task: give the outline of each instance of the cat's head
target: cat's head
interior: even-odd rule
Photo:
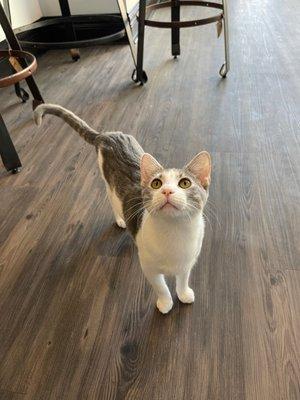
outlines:
[[[152,155],[146,153],[142,156],[141,163],[141,181],[144,205],[147,210],[152,214],[171,217],[190,216],[197,212],[203,210],[208,197],[208,188],[210,183],[211,169],[211,159],[208,152],[202,151],[193,158],[186,166],[181,169],[164,169]]]

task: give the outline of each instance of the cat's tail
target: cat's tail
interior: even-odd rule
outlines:
[[[96,139],[102,135],[93,129],[84,121],[77,116],[72,112],[58,105],[50,104],[40,104],[34,111],[34,120],[37,125],[40,126],[42,122],[42,119],[45,114],[51,114],[63,119],[66,123],[70,125],[75,131],[77,131],[82,138],[89,143],[96,146]]]

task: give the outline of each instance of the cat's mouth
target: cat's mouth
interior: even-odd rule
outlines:
[[[166,201],[160,208],[160,210],[170,209],[174,209],[178,210],[178,207],[177,207],[172,203],[168,201]]]

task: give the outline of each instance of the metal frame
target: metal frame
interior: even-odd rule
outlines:
[[[136,43],[134,40],[131,28],[128,17],[126,6],[124,0],[117,0],[117,1],[121,16],[123,20],[125,29],[131,52],[135,66],[137,65],[137,48]]]
[[[21,46],[12,29],[8,19],[0,2],[0,23],[6,37],[6,39],[11,49],[14,50],[22,51]],[[44,101],[33,77],[34,76],[27,76],[26,81],[34,99],[33,102],[34,106],[44,102]],[[27,64],[24,59],[20,59],[20,64],[24,69],[27,68]]]
[[[139,21],[137,52],[135,67],[136,67],[132,74],[132,78],[134,82],[142,84],[146,83],[148,79],[146,73],[143,69],[144,49],[144,35],[145,25],[160,28],[172,29],[171,30],[172,55],[176,58],[180,53],[180,29],[190,27],[200,26],[217,22],[224,25],[224,47],[225,61],[221,67],[219,73],[223,79],[225,78],[230,68],[229,47],[228,22],[227,0],[223,0],[219,3],[197,0],[174,0],[166,1],[148,6],[146,4],[146,0],[139,0],[139,6],[138,23]],[[220,9],[222,12],[214,16],[207,18],[188,21],[180,21],[180,10],[181,6],[199,6]],[[146,19],[146,10],[152,10],[167,7],[171,7],[171,21],[169,22],[153,21],[155,20]],[[119,3],[124,0],[118,0]]]
[[[117,32],[103,37],[85,40],[68,41],[60,42],[34,42],[26,40],[19,39],[20,43],[24,48],[31,47],[38,49],[67,49],[74,48],[75,45],[79,48],[95,45],[108,43],[122,38],[125,36],[125,29]],[[14,30],[17,35],[30,30],[57,24],[60,23],[66,24],[70,23],[83,22],[88,22],[99,23],[103,21],[112,20],[120,20],[120,17],[116,15],[89,15],[87,16],[79,16],[61,17],[53,18],[45,20],[38,21],[24,27],[18,28]]]
[[[3,161],[3,163],[6,169],[14,173],[18,172],[22,165],[5,124],[0,113],[0,155]],[[0,2],[0,24],[3,30],[10,48],[17,53],[22,52],[22,49],[13,31],[8,19]],[[39,104],[44,102],[38,87],[32,75],[31,74],[25,78],[33,97],[33,109]],[[15,84],[15,93],[21,98],[23,102],[27,100],[29,96],[25,90],[21,88],[17,81]],[[23,69],[28,69],[28,64],[24,58],[19,58],[18,61]]]
[[[171,38],[172,54],[176,59],[179,54],[180,56],[180,28],[174,25],[171,29]],[[171,3],[171,20],[174,22],[180,22],[180,4],[179,0],[172,0]]]
[[[120,16],[111,14],[107,15],[71,15],[70,7],[68,0],[58,0],[61,12],[61,16],[42,20],[36,22],[21,28],[15,29],[15,33],[18,34],[26,32],[34,29],[51,26],[52,25],[63,25],[65,28],[67,40],[56,42],[44,42],[24,39],[19,38],[21,44],[24,48],[57,49],[69,49],[72,59],[76,62],[80,57],[79,48],[94,45],[112,42],[122,38],[125,36],[125,30],[123,29],[115,33],[104,36],[92,38],[93,39],[77,40],[76,30],[74,26],[75,23],[83,23],[86,25],[90,24],[98,25],[102,22],[111,21],[121,21]]]
[[[2,159],[4,166],[7,171],[12,171],[12,173],[17,173],[22,166],[16,150],[12,141],[1,114],[0,115],[0,155]]]
[[[133,60],[135,67],[132,74],[132,80],[136,82],[141,81],[139,82],[146,83],[148,79],[146,72],[137,67],[143,62],[144,41],[139,41],[140,45],[137,45],[137,41],[135,41],[133,35],[131,27],[129,22],[127,10],[125,0],[117,0],[119,8],[124,24]],[[144,25],[141,21],[145,18],[145,12],[142,11],[146,8],[140,6],[141,13],[138,22],[138,35],[144,36]],[[146,6],[146,0],[140,0],[140,4],[144,2]],[[137,77],[137,71],[139,71],[139,75]]]
[[[222,0],[223,8],[223,13],[224,33],[224,42],[225,58],[225,62],[222,66],[219,72],[222,77],[225,78],[227,74],[230,69],[230,61],[229,42],[228,21],[228,15],[227,0]]]

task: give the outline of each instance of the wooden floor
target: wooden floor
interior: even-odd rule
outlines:
[[[206,211],[208,221],[202,254],[192,276],[196,297],[195,305],[183,306],[176,299],[173,311],[167,316],[159,315],[154,306],[155,298],[140,270],[136,250],[128,235],[113,225],[113,219],[99,174],[94,150],[79,138],[59,119],[48,117],[40,130],[33,125],[30,104],[20,105],[11,88],[0,92],[0,107],[24,166],[20,174],[11,176],[0,166],[0,400],[7,400],[124,400],[300,400],[300,285],[299,140],[300,104],[299,1],[231,0],[230,7],[232,69],[226,80],[219,79],[218,70],[223,61],[223,41],[217,40],[215,25],[185,30],[182,34],[182,56],[175,62],[170,56],[170,39],[168,31],[147,29],[145,66],[150,80],[145,87],[135,87],[131,81],[132,62],[127,45],[83,49],[80,62],[72,63],[66,51],[51,51],[40,57],[36,78],[46,101],[62,104],[77,113],[95,127],[104,130],[120,130],[135,135],[146,151],[151,152],[166,166],[181,166],[197,152],[204,149],[212,153],[214,167],[209,206]]]

